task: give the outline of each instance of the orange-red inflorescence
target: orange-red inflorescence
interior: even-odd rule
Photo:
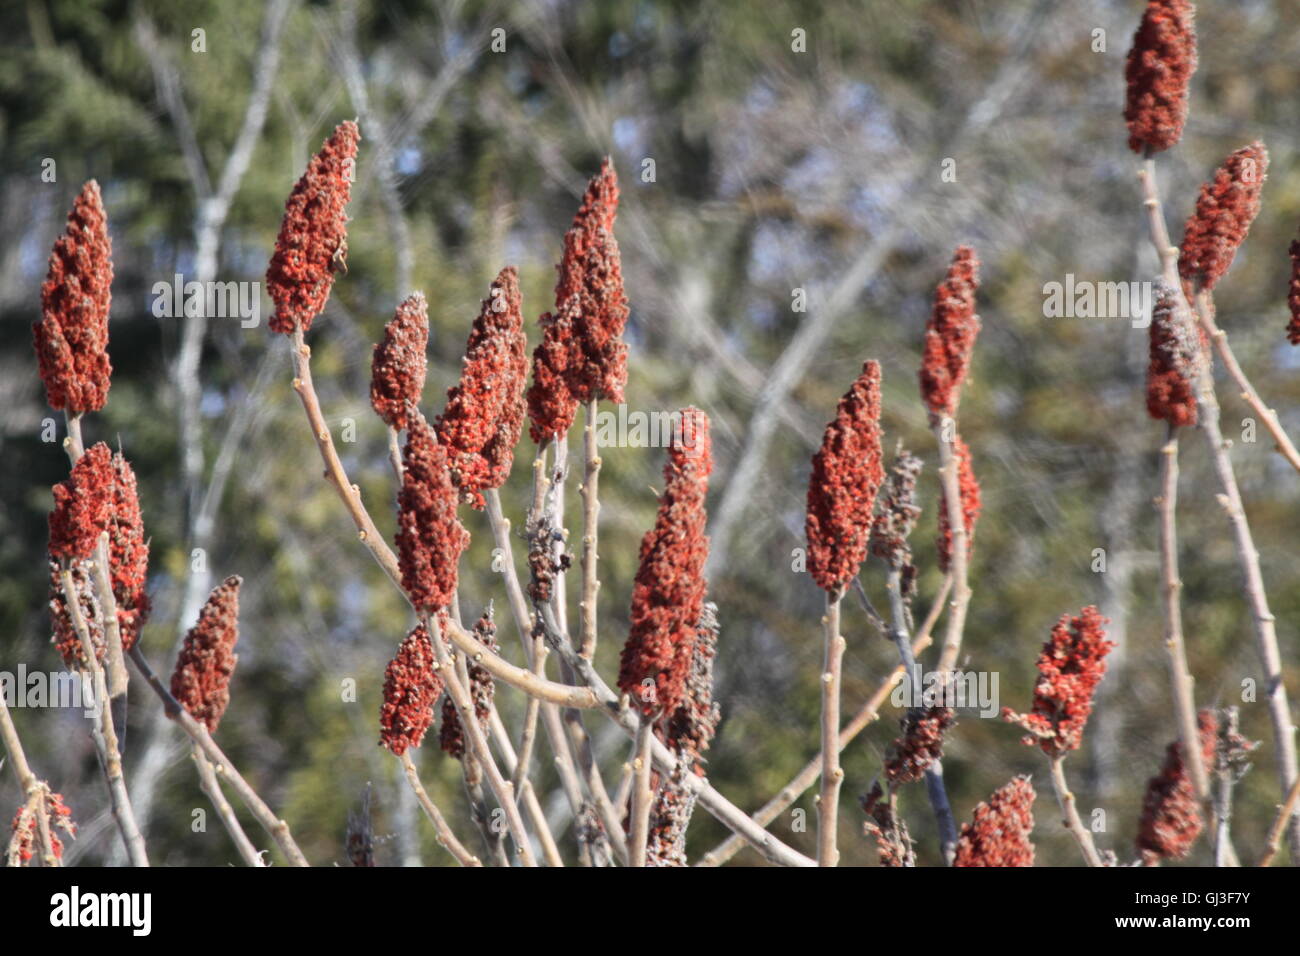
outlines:
[[[276,307],[268,323],[272,331],[290,335],[298,328],[308,332],[314,319],[322,311],[328,299],[336,272],[346,268],[346,213],[360,135],[355,122],[345,121],[338,126],[311,160],[286,201],[286,210],[266,276],[268,292]]]
[[[1109,622],[1092,606],[1087,606],[1076,618],[1064,614],[1054,627],[1050,637],[1044,644],[1037,663],[1039,674],[1035,687],[1032,711],[1027,714],[1017,714],[1009,708],[1003,708],[1003,719],[1016,723],[1030,733],[1023,741],[1028,745],[1039,745],[1048,756],[1055,758],[1078,748],[1091,710],[1093,695],[1106,670],[1105,656],[1115,645],[1106,638],[1105,625]]]
[[[981,490],[972,468],[970,450],[960,436],[954,436],[954,459],[958,468],[958,487],[966,539],[966,551],[968,559],[973,550],[975,528],[981,509]],[[952,531],[949,521],[946,495],[941,491],[938,509],[937,559],[940,570],[947,573],[952,556]]]
[[[469,688],[477,719],[486,736],[488,731],[495,691],[495,684],[491,673],[480,664],[471,661],[468,665],[470,684]],[[466,748],[466,738],[454,703],[449,693],[443,698],[440,746],[443,751],[458,759],[463,758]],[[492,608],[490,604],[473,627],[474,636],[493,653],[499,652]]]
[[[38,811],[25,803],[19,807],[11,825],[10,850],[16,855],[18,865],[26,865],[39,853],[39,828]],[[42,783],[43,794],[39,799],[44,801],[50,829],[50,846],[56,859],[62,859],[63,843],[53,830],[60,829],[75,838],[77,826],[71,819],[71,810],[66,806],[60,793],[52,792]]]
[[[1032,867],[1034,860],[1034,847],[1030,839],[1034,824],[1032,812],[1035,793],[1029,778],[1022,775],[992,793],[988,802],[977,804],[971,823],[962,825],[953,865],[960,867]]]
[[[32,326],[40,373],[51,408],[75,414],[102,409],[110,387],[112,367],[107,352],[112,277],[111,242],[98,184],[93,179],[84,185],[68,216],[65,234],[56,240],[50,256],[47,277],[41,288],[42,319]]]
[[[1179,273],[1188,284],[1199,280],[1202,288],[1211,290],[1228,270],[1260,209],[1260,197],[1268,166],[1268,153],[1263,143],[1255,142],[1234,152],[1216,172],[1212,180],[1203,184],[1193,213],[1187,221],[1179,261]]]
[[[565,237],[556,290],[555,310],[541,316],[542,339],[533,354],[533,381],[527,399],[532,439],[538,443],[563,436],[571,425],[578,405],[602,398],[622,403],[626,376],[626,345],[620,340],[629,313],[623,287],[620,255],[613,231],[620,191],[611,161],[606,158],[599,173],[590,181],[581,205]]]
[[[524,394],[528,366],[517,271],[509,266],[498,273],[471,329],[459,383],[448,390],[447,406],[435,424],[439,440],[447,448],[453,480],[467,503],[480,510],[486,506],[482,491],[500,487],[507,479],[522,426],[525,404]]]
[[[971,355],[981,323],[975,309],[979,280],[979,262],[973,249],[967,246],[959,246],[943,282],[937,287],[931,317],[926,328],[919,379],[922,399],[932,416],[954,415],[959,401],[961,388],[967,376]]]
[[[469,535],[457,517],[457,490],[452,482],[447,452],[437,440],[432,429],[417,411],[410,409],[407,438],[403,455],[403,481],[398,497],[398,526],[396,536],[402,583],[417,611],[423,614],[431,614],[448,606],[456,589],[458,562],[469,541]]]
[[[386,324],[382,341],[373,347],[370,394],[372,407],[384,422],[398,430],[407,428],[407,406],[417,407],[422,396],[427,370],[427,347],[429,332],[427,304],[423,293],[415,292],[398,305],[393,319]]]
[[[1188,110],[1188,90],[1190,79],[1197,66],[1197,54],[1193,4],[1188,0],[1149,0],[1126,61],[1127,98],[1124,114],[1129,130],[1129,148],[1140,154],[1153,154],[1173,147],[1181,137]]]
[[[1196,325],[1199,340],[1192,337],[1191,323],[1177,321],[1174,292],[1162,286],[1153,308],[1149,332],[1149,361],[1147,373],[1147,410],[1151,417],[1177,427],[1196,425],[1198,418],[1197,405],[1192,380],[1208,345],[1204,332]]]
[[[835,419],[827,424],[819,451],[814,455],[807,497],[806,528],[808,543],[808,568],[818,586],[831,593],[839,592],[853,579],[865,557],[872,529],[874,500],[884,479],[881,448],[880,409],[880,365],[868,360],[851,388],[839,401]]]
[[[101,442],[87,450],[74,466],[69,478],[53,487],[55,506],[49,517],[51,573],[51,599],[54,616],[55,642],[69,667],[85,657],[68,613],[57,568],[60,560],[72,568],[75,586],[83,595],[83,609],[98,651],[103,639],[97,626],[91,624],[95,608],[87,568],[82,562],[93,557],[101,532],[109,533],[109,569],[123,648],[128,651],[135,643],[151,608],[146,589],[149,548],[145,538],[134,473],[126,459]]]
[[[214,589],[200,612],[198,620],[186,636],[171,679],[171,693],[194,719],[205,725],[210,732],[216,731],[230,700],[229,686],[238,658],[234,651],[238,638],[239,589],[243,580],[238,576],[230,576]]]
[[[51,558],[72,560],[93,557],[101,533],[108,531],[114,520],[115,476],[112,452],[107,444],[100,442],[88,449],[73,467],[68,479],[53,486],[54,508],[49,517],[49,553]]]
[[[532,358],[533,382],[527,393],[527,403],[530,422],[530,435],[536,444],[565,436],[576,417],[577,404],[568,387],[567,379],[574,322],[580,308],[578,297],[573,297],[553,312],[547,312],[540,317],[541,340],[534,350]]]
[[[443,689],[443,682],[437,671],[435,653],[427,629],[421,624],[412,630],[401,643],[396,655],[386,667],[383,700],[380,714],[381,744],[397,756],[401,756],[411,747],[419,747],[424,735],[432,723],[434,706]]]
[[[621,404],[627,377],[627,347],[621,338],[629,312],[623,284],[619,248],[612,232],[603,228],[598,230],[584,256],[581,265],[582,286],[574,293],[579,303],[572,341],[576,356],[568,368],[568,386],[573,397],[580,405],[600,398]]]
[[[1192,780],[1185,764],[1181,741],[1175,741],[1168,746],[1164,763],[1159,774],[1150,779],[1145,793],[1136,844],[1144,862],[1149,865],[1164,859],[1186,858],[1202,829],[1203,821]],[[1213,770],[1219,724],[1212,709],[1202,709],[1198,717],[1198,730],[1206,772]]]
[[[1288,287],[1288,305],[1290,313],[1290,318],[1287,329],[1287,338],[1291,345],[1300,345],[1300,240],[1293,240],[1288,250],[1291,261],[1291,276]]]
[[[619,686],[648,717],[662,713],[669,718],[687,696],[706,589],[703,572],[708,550],[705,504],[708,477],[713,466],[708,417],[694,407],[683,410],[670,446],[664,472],[665,483],[654,527],[643,537],[631,605],[629,634],[621,656]]]

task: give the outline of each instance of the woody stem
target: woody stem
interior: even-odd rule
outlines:
[[[843,779],[843,772],[839,762],[840,690],[843,654],[846,644],[840,632],[841,591],[827,592],[825,613],[822,619],[824,642],[824,665],[821,677],[822,691],[821,739],[822,759],[821,787],[818,805],[818,866],[831,867],[838,865],[837,835],[839,795]]]
[[[163,703],[165,716],[179,724],[207,759],[211,761],[216,772],[226,779],[259,823],[278,846],[292,865],[303,867],[310,866],[293,839],[287,822],[277,816],[242,776],[212,738],[206,726],[191,716],[162,683],[137,645],[127,653],[139,673]]]
[[[1091,833],[1084,826],[1079,816],[1074,795],[1070,790],[1064,776],[1063,766],[1064,756],[1050,757],[1051,780],[1063,818],[1063,825],[1067,828],[1078,844],[1086,863],[1090,867],[1102,867],[1102,862],[1094,844]]]
[[[753,815],[753,820],[761,826],[767,826],[789,807],[820,778],[823,764],[822,756],[819,752],[801,770],[796,776]],[[901,664],[894,668],[852,718],[841,729],[837,746],[841,752],[868,726],[879,718],[879,710],[892,690],[907,675]],[[913,655],[919,654],[931,645],[933,628],[945,605],[951,588],[951,575],[945,577],[928,614],[911,645]],[[721,866],[733,857],[746,845],[746,841],[734,832],[713,850],[703,856],[697,865],[708,867]]]

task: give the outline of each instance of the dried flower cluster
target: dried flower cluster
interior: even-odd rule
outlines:
[[[521,432],[525,407],[524,393],[528,366],[517,272],[513,266],[500,271],[473,324],[458,384],[448,390],[447,406],[435,425],[439,441],[447,448],[453,482],[458,486],[463,500],[480,510],[486,506],[482,491],[502,486],[509,474],[514,450]]]
[[[1030,839],[1034,824],[1032,812],[1035,793],[1028,776],[1016,778],[993,793],[987,803],[980,802],[975,809],[971,823],[962,825],[953,865],[959,867],[1032,867],[1034,860],[1034,847]]]
[[[1164,763],[1159,774],[1150,779],[1145,793],[1136,844],[1144,863],[1150,866],[1162,859],[1184,858],[1188,855],[1203,827],[1203,819],[1190,775],[1184,761],[1182,741],[1175,741],[1168,746]],[[1198,716],[1198,732],[1206,770],[1214,767],[1218,722],[1212,709],[1202,709]]]
[[[382,341],[373,347],[370,397],[372,408],[386,424],[398,430],[406,430],[408,423],[408,407],[418,407],[424,388],[427,369],[427,346],[429,334],[427,303],[423,294],[417,291],[398,305],[393,319],[386,324]]]
[[[360,136],[355,122],[345,121],[338,126],[312,159],[287,200],[285,213],[266,275],[268,293],[276,306],[268,324],[273,332],[292,335],[297,329],[309,331],[314,318],[321,313],[328,299],[336,272],[346,269],[346,213]]]
[[[1202,288],[1210,291],[1228,270],[1260,209],[1260,198],[1268,167],[1268,153],[1263,143],[1255,142],[1234,152],[1216,172],[1213,180],[1203,184],[1193,213],[1187,221],[1179,259],[1179,273],[1187,283],[1199,282]]]
[[[651,809],[647,842],[646,865],[650,867],[687,867],[686,837],[689,824],[697,799],[696,794],[685,786],[686,760],[682,760],[659,786]]]
[[[1129,131],[1129,148],[1136,153],[1150,155],[1170,148],[1180,140],[1188,111],[1188,89],[1191,77],[1197,66],[1197,54],[1193,4],[1188,0],[1149,0],[1126,61],[1125,74],[1127,93],[1124,115]]]
[[[86,451],[72,468],[69,478],[53,486],[54,507],[49,516],[49,555],[56,559],[84,559],[94,556],[100,535],[108,530],[114,519],[114,491],[115,477],[111,449],[101,441]]]
[[[39,852],[39,807],[33,807],[29,801],[19,806],[11,825],[11,836],[6,855],[9,865],[23,866],[29,863]],[[75,839],[77,827],[71,818],[71,810],[66,806],[60,793],[52,792],[42,783],[38,801],[44,801],[44,810],[49,822],[50,846],[56,859],[62,859],[63,844],[54,829],[60,829]]]
[[[1017,714],[1009,708],[1003,708],[1003,719],[1018,724],[1031,734],[1023,740],[1028,745],[1038,744],[1047,756],[1055,758],[1078,748],[1091,710],[1094,692],[1106,671],[1105,656],[1115,645],[1106,638],[1105,625],[1109,622],[1092,606],[1087,606],[1076,618],[1064,614],[1054,627],[1050,637],[1044,644],[1037,663],[1039,677],[1035,686],[1032,710],[1027,714]]]
[[[1149,330],[1149,362],[1147,372],[1147,410],[1151,417],[1177,427],[1196,425],[1198,414],[1193,381],[1199,365],[1209,348],[1204,333],[1197,325],[1194,333],[1191,321],[1179,321],[1174,292],[1162,284],[1154,305]]]
[[[470,661],[468,668],[470,683],[469,689],[478,721],[486,734],[495,694],[495,683],[489,671],[479,664]],[[443,698],[440,746],[443,751],[458,759],[463,757],[466,749],[464,731],[454,704],[449,694]],[[473,627],[475,637],[491,651],[496,653],[500,650],[496,640],[496,626],[490,605]]]
[[[417,612],[430,614],[449,606],[456,589],[458,562],[469,541],[469,535],[457,517],[457,491],[451,479],[447,453],[426,421],[412,408],[404,452],[402,486],[398,496],[398,526],[396,539],[402,583]]]
[[[717,606],[711,602],[704,602],[697,628],[694,646],[687,677],[685,693],[676,709],[667,718],[665,740],[667,744],[682,755],[702,775],[703,754],[709,747],[721,718],[720,706],[713,698],[713,670],[720,630],[717,615]]]
[[[94,556],[101,533],[109,533],[109,573],[117,609],[118,623],[124,650],[129,650],[135,643],[151,608],[146,589],[149,549],[145,537],[134,472],[124,457],[101,442],[88,449],[73,467],[68,479],[52,487],[55,506],[49,516],[51,573],[51,599],[54,620],[55,642],[68,665],[83,660],[80,644],[67,611],[58,572],[60,562],[69,565],[79,589],[84,585],[83,611],[98,648],[103,641],[93,620],[98,617],[97,605],[89,600],[93,591],[85,561]]]
[[[982,505],[980,487],[973,471],[970,450],[958,434],[954,439],[954,460],[957,466],[958,488],[965,532],[967,557],[973,552],[975,529]],[[948,572],[952,554],[952,531],[949,521],[946,495],[941,491],[938,509],[937,563],[941,571]]]
[[[884,478],[882,463],[880,417],[880,365],[868,360],[851,388],[840,400],[835,419],[827,424],[819,451],[814,455],[807,497],[806,530],[808,542],[808,568],[818,586],[832,595],[838,593],[854,579],[866,554],[872,528],[874,501]]]
[[[1289,282],[1287,299],[1290,315],[1287,330],[1288,341],[1293,345],[1300,345],[1300,240],[1293,240],[1288,250],[1291,261],[1291,276]]]
[[[684,409],[669,447],[664,472],[665,483],[654,527],[643,537],[632,597],[629,634],[621,655],[619,685],[645,716],[672,715],[687,696],[706,590],[703,572],[708,550],[705,506],[708,478],[713,466],[708,416],[692,407]]]
[[[433,721],[433,708],[443,689],[443,681],[437,671],[436,657],[428,631],[422,624],[409,632],[386,669],[382,704],[380,713],[381,745],[399,757],[412,747],[419,747],[424,736]]]
[[[103,408],[110,387],[112,368],[107,351],[113,270],[111,242],[98,183],[93,179],[84,185],[68,216],[65,234],[55,241],[50,257],[47,275],[41,291],[42,319],[33,325],[34,341],[40,372],[50,407],[77,415]]]
[[[892,785],[919,781],[935,761],[942,758],[944,735],[956,722],[955,708],[937,705],[930,707],[909,709],[900,721],[903,733],[892,743],[885,769],[887,778]]]
[[[888,868],[914,867],[915,863],[914,847],[905,822],[897,812],[893,801],[885,799],[880,784],[876,783],[870,793],[863,798],[862,806],[869,819],[864,822],[864,833],[875,841],[879,857],[879,865]]]
[[[239,589],[243,580],[238,576],[231,576],[213,590],[200,612],[198,620],[185,637],[171,680],[171,693],[190,715],[212,732],[216,731],[230,700],[229,686],[238,658],[234,651],[238,638]]]
[[[873,520],[869,541],[870,552],[891,567],[907,571],[912,565],[909,538],[922,511],[916,503],[916,485],[924,463],[900,445],[881,493],[880,506]]]
[[[581,205],[565,237],[563,257],[558,267],[555,310],[540,317],[542,337],[533,354],[533,383],[527,394],[531,438],[538,443],[564,436],[572,424],[578,405],[602,398],[622,403],[626,376],[626,346],[620,339],[629,313],[621,273],[621,260],[613,229],[620,195],[612,163],[606,158],[599,173],[590,181]]]
[[[345,844],[348,859],[352,866],[367,868],[375,866],[375,838],[371,813],[371,785],[367,783],[363,796],[361,806],[357,809],[349,810]]]
[[[937,417],[955,415],[960,398],[961,388],[967,377],[971,355],[981,325],[975,309],[979,280],[979,262],[973,249],[967,246],[958,246],[945,279],[936,289],[933,310],[925,332],[919,377],[922,399],[931,415]]]

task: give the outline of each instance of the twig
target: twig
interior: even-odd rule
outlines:
[[[579,489],[583,502],[584,532],[582,558],[583,589],[579,607],[581,614],[581,627],[579,653],[589,660],[593,658],[597,641],[597,596],[600,583],[598,579],[598,522],[599,508],[598,491],[601,462],[596,435],[597,400],[593,399],[584,406],[584,479]]]
[[[792,849],[768,832],[714,789],[704,778],[690,772],[682,774],[683,784],[714,817],[742,837],[771,862],[784,866],[814,867],[817,862]],[[543,606],[543,623],[552,644],[600,700],[601,711],[630,737],[634,739],[642,723],[639,713],[622,702],[595,670],[591,662],[577,653],[566,635],[558,627],[550,607]],[[652,754],[656,766],[662,773],[670,775],[678,766],[677,756],[659,738],[652,737]]]
[[[498,488],[490,488],[486,492],[487,512],[495,544],[501,555],[508,598],[532,672],[540,679],[544,679],[546,650],[544,641],[532,635],[533,623],[514,562],[509,519],[504,516]],[[522,795],[524,783],[528,778],[541,703],[540,699],[530,696],[527,701],[517,765],[510,779],[518,799]]]
[[[41,852],[40,856],[43,866],[57,867],[61,864],[54,852],[49,826],[49,817],[45,797],[48,788],[31,770],[3,693],[0,693],[0,736],[27,800],[27,805],[36,815],[38,826],[38,839]]]
[[[820,753],[806,764],[796,776],[752,816],[757,825],[766,827],[794,803],[820,778],[822,770],[822,757]],[[864,729],[879,717],[879,709],[894,688],[906,675],[904,668],[900,665],[895,667],[853,717],[840,731],[838,746],[841,751]],[[926,618],[911,645],[913,655],[918,654],[931,645],[933,628],[946,603],[951,587],[951,576],[946,576]],[[703,867],[721,866],[742,850],[748,841],[734,833],[712,850],[703,856],[696,865]]]
[[[389,457],[390,464],[400,487],[404,477],[404,469],[401,449],[398,436],[398,430],[391,425],[387,425],[387,430]]]
[[[1236,480],[1228,450],[1219,427],[1219,409],[1208,361],[1202,361],[1193,381],[1199,412],[1199,425],[1208,440],[1223,493],[1219,499],[1230,520],[1247,599],[1251,607],[1257,653],[1265,672],[1268,707],[1277,752],[1276,767],[1281,792],[1286,793],[1297,778],[1295,731],[1284,686],[1273,615],[1268,606],[1259,560]],[[1156,185],[1154,159],[1148,158],[1139,175],[1153,243],[1160,259],[1164,281],[1173,293],[1178,317],[1188,323],[1194,322],[1192,310],[1186,300],[1177,268],[1178,249],[1170,243]],[[1300,859],[1300,817],[1293,819],[1288,832],[1288,841],[1293,858]],[[1199,312],[1208,312],[1208,305],[1201,290],[1193,290]]]
[[[305,344],[301,328],[296,328],[292,336],[292,348],[295,370],[293,385],[304,407],[325,467],[324,477],[335,487],[357,529],[358,536],[396,585],[401,589],[401,576],[396,557],[387,545],[366,510],[357,486],[350,484],[334,446],[329,428],[324,418],[312,380],[310,366],[310,348]]]
[[[923,709],[923,685],[915,654],[911,645],[907,628],[907,606],[902,594],[902,568],[890,566],[887,581],[887,590],[890,604],[891,624],[889,632],[895,644],[906,679],[910,679],[911,705],[919,714]],[[955,851],[958,836],[957,826],[943,780],[941,763],[937,758],[925,772],[927,795],[934,813],[940,837],[941,857],[949,863]]]
[[[953,599],[946,622],[944,639],[938,665],[939,672],[946,675],[955,668],[960,651],[971,592],[968,582],[968,564],[969,548],[962,497],[960,492],[959,467],[955,453],[957,435],[955,418],[936,418],[931,423],[938,445],[940,461],[939,475],[943,486],[951,542],[949,549],[950,576],[953,582]],[[951,430],[952,440],[945,439],[945,430]]]
[[[503,813],[516,845],[516,850],[524,866],[533,868],[537,865],[523,821],[516,804],[510,782],[503,777],[493,757],[478,720],[472,698],[460,677],[443,641],[440,624],[436,615],[425,615],[424,624],[430,634],[446,689],[457,711],[462,728],[470,745],[470,751],[478,761]]]
[[[651,745],[653,738],[653,724],[644,718],[637,732],[635,748],[636,755],[632,763],[633,779],[631,791],[631,802],[627,844],[630,867],[646,867],[649,816],[654,795],[651,789],[651,772],[652,768]]]
[[[91,563],[91,574],[95,584],[103,619],[103,632],[105,640],[107,688],[110,699],[120,697],[127,692],[128,680],[123,653],[123,647],[115,597],[112,587],[107,532],[101,532],[97,544],[94,559]]]
[[[840,633],[840,618],[841,592],[826,593],[826,609],[822,621],[824,644],[824,665],[820,680],[822,692],[821,729],[822,765],[821,786],[818,803],[818,865],[822,867],[837,867],[839,856],[837,847],[838,801],[843,779],[843,771],[839,762],[838,738],[840,722],[840,692],[842,665],[845,641]]]
[[[64,412],[67,433],[63,445],[71,464],[75,465],[84,453],[84,445],[82,437],[80,422],[81,418],[80,414],[72,414],[66,408]]]
[[[1257,867],[1268,867],[1272,862],[1280,846],[1282,835],[1287,825],[1288,820],[1294,815],[1300,795],[1300,778],[1292,784],[1269,831],[1265,849],[1259,860]]]
[[[621,824],[604,784],[580,711],[567,706],[557,719],[569,745],[568,754],[587,789],[590,805],[600,819],[604,832],[591,841],[591,847],[581,842],[580,851],[588,857],[591,865],[601,866],[614,854],[622,863],[627,863],[626,842],[613,838],[612,834],[621,833]],[[554,441],[555,459],[552,479],[547,478],[544,469],[545,448],[539,448],[538,460],[543,462],[543,470],[535,471],[533,510],[530,516],[531,533],[533,537],[550,533],[552,538],[549,544],[553,566],[550,605],[562,630],[567,628],[564,575],[561,559],[567,533],[563,528],[565,482],[567,475],[567,437]],[[567,662],[561,661],[561,676],[567,685],[576,679]],[[578,827],[579,841],[585,841],[589,835],[584,827]],[[536,606],[529,626],[535,626],[538,610]],[[574,811],[579,817],[583,812],[583,806]]]
[[[1240,861],[1231,841],[1232,792],[1237,779],[1233,756],[1238,735],[1239,710],[1235,706],[1222,709],[1215,749],[1215,791],[1212,820],[1214,824],[1213,835],[1213,847],[1215,867],[1240,867]]]
[[[1162,448],[1161,490],[1157,501],[1160,523],[1160,551],[1163,582],[1162,590],[1165,624],[1165,641],[1175,708],[1184,758],[1198,799],[1204,802],[1209,796],[1209,785],[1200,742],[1194,695],[1194,680],[1187,665],[1179,596],[1181,589],[1177,549],[1176,510],[1179,467],[1178,462],[1178,426],[1169,425],[1166,443]]]
[[[1088,867],[1099,867],[1103,865],[1090,833],[1084,826],[1079,816],[1074,795],[1070,790],[1066,782],[1063,769],[1064,756],[1050,757],[1051,780],[1063,818],[1062,822],[1077,842]]]
[[[87,664],[82,678],[93,686],[95,699],[92,715],[92,736],[109,789],[112,810],[132,866],[149,867],[144,842],[136,821],[125,782],[116,732],[114,726],[103,668],[99,664],[87,623],[81,611],[80,599],[70,569],[61,570],[61,582],[70,617],[79,638]],[[101,607],[102,614],[106,617],[110,609]]]
[[[266,865],[259,851],[254,847],[220,788],[213,765],[196,745],[192,745],[192,756],[199,774],[201,787],[208,797],[245,863],[252,867],[265,867]]]
[[[1281,425],[1276,412],[1265,404],[1239,364],[1229,344],[1226,332],[1217,326],[1212,298],[1209,292],[1204,292],[1207,308],[1201,309],[1199,301],[1197,311],[1200,322],[1217,350],[1228,372],[1240,390],[1241,397],[1253,408],[1275,440],[1275,449],[1296,471],[1300,473],[1300,454]]]
[[[447,821],[429,796],[420,780],[417,769],[408,751],[399,758],[410,786],[433,826],[438,843],[446,849],[462,866],[473,867],[482,867],[482,862],[475,856],[458,840]]]
[[[137,644],[131,648],[128,655],[141,675],[163,703],[167,717],[180,725],[208,759],[213,763],[215,771],[228,780],[245,805],[280,848],[292,865],[305,867],[309,865],[293,839],[287,822],[277,817],[242,776],[211,737],[205,725],[195,720],[175,698],[154,672]]]
[[[542,849],[547,866],[560,867],[564,864],[550,826],[530,779],[525,776],[520,784],[516,800],[521,802],[528,813]],[[505,772],[513,783],[519,767],[519,759],[512,745],[509,734],[496,707],[493,705],[489,720],[490,737],[496,742]]]

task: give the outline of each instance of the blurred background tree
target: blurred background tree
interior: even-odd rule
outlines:
[[[221,737],[235,762],[286,817],[313,862],[346,862],[345,829],[369,782],[378,863],[448,862],[417,817],[392,759],[375,745],[384,665],[411,623],[324,482],[293,391],[287,346],[260,323],[154,317],[152,287],[177,275],[260,282],[290,186],[336,122],[357,116],[364,136],[352,201],[348,269],[310,337],[322,400],[353,476],[386,534],[394,528],[384,429],[367,406],[370,349],[399,299],[419,288],[430,298],[429,417],[456,376],[470,320],[502,264],[519,266],[530,335],[552,302],[553,266],[585,180],[611,154],[623,183],[618,231],[630,303],[630,409],[704,408],[715,425],[710,586],[722,623],[717,677],[724,719],[708,763],[711,780],[740,807],[757,808],[817,751],[820,591],[791,565],[800,546],[809,460],[838,398],[869,356],[883,363],[886,444],[900,440],[927,459],[917,548],[922,611],[934,595],[935,450],[915,388],[921,331],[953,246],[971,242],[983,259],[983,324],[961,421],[984,492],[964,653],[969,668],[998,672],[1002,704],[1027,706],[1038,649],[1058,615],[1097,602],[1120,644],[1071,779],[1084,811],[1105,810],[1099,845],[1129,859],[1143,787],[1175,734],[1161,640],[1153,498],[1162,428],[1143,413],[1147,334],[1121,319],[1045,319],[1045,282],[1145,280],[1155,275],[1121,115],[1123,59],[1143,5],[1135,0],[924,0],[806,3],[569,2],[158,2],[30,0],[0,10],[0,501],[0,667],[51,670],[44,553],[51,484],[66,476],[65,456],[41,437],[47,410],[29,341],[49,249],[83,180],[100,180],[114,240],[113,387],[105,412],[87,419],[87,439],[120,444],[136,467],[152,550],[147,654],[165,671],[208,588],[230,572],[244,575],[240,661]],[[1287,247],[1300,217],[1294,90],[1300,89],[1300,2],[1253,0],[1200,10],[1201,54],[1185,141],[1160,163],[1172,231],[1178,236],[1199,184],[1232,149],[1261,137],[1273,153],[1263,212],[1218,297],[1220,319],[1253,379],[1293,433],[1300,428],[1298,362],[1284,338]],[[1257,847],[1277,801],[1264,708],[1240,701],[1242,680],[1259,677],[1229,535],[1202,443],[1186,441],[1180,506],[1186,630],[1201,705],[1241,703],[1243,731],[1265,743],[1239,792],[1234,828],[1241,848]],[[219,826],[191,833],[191,809],[205,806],[182,738],[139,687],[132,695],[126,767],[156,863],[219,864],[234,858]],[[662,451],[628,447],[604,455],[600,669],[614,674],[640,538],[653,519]],[[1300,565],[1293,559],[1297,479],[1263,440],[1233,452],[1265,568],[1292,694],[1300,685]],[[1002,723],[963,713],[943,761],[957,819],[1017,772],[1037,775],[1039,863],[1077,863],[1035,753]],[[34,766],[64,793],[82,827],[71,861],[121,861],[93,751],[76,711],[16,711]],[[875,862],[852,800],[870,787],[900,716],[892,707],[845,752],[844,864]],[[893,651],[848,602],[845,712],[853,711],[894,663]],[[482,515],[463,516],[476,540],[462,567],[465,613],[502,596]],[[429,742],[419,754],[427,784],[467,833],[458,766]],[[923,863],[937,862],[937,836],[921,787],[901,799]],[[608,781],[617,782],[629,745],[613,728],[588,721]],[[701,811],[689,835],[693,859],[727,834]],[[787,812],[773,831],[808,853],[813,837]],[[503,498],[519,525],[529,469],[519,467]],[[1250,410],[1224,389],[1225,432],[1235,438]],[[0,770],[0,807],[19,803],[17,781]],[[557,834],[570,828],[566,803],[549,800]],[[497,696],[508,723],[523,710],[516,693]],[[880,599],[882,568],[868,561],[863,582]],[[815,830],[812,791],[795,804]]]

